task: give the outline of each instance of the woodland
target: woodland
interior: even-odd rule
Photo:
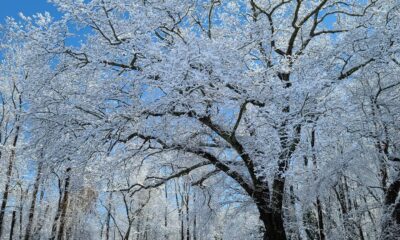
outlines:
[[[395,240],[400,238],[400,0],[50,0],[61,14],[55,17],[46,12],[9,18],[0,27],[0,240],[42,240],[363,240]]]

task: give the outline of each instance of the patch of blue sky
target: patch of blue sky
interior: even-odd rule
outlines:
[[[0,15],[0,22],[1,24],[5,23],[6,17],[10,17],[14,18],[18,20],[19,18],[19,13],[23,13],[24,15],[29,16],[37,13],[41,13],[48,12],[56,19],[60,18],[61,14],[55,6],[45,0],[4,0],[1,2]]]
[[[69,31],[71,35],[67,37],[64,41],[65,45],[69,47],[76,48],[78,48],[85,44],[87,37],[95,33],[94,32],[93,29],[89,27],[79,27],[75,24],[73,23],[69,23],[68,26]]]

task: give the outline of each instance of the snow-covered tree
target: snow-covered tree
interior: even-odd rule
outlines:
[[[6,60],[1,66],[14,66],[23,78],[20,83],[27,106],[18,110],[27,112],[25,127],[30,136],[32,155],[40,159],[37,173],[46,171],[49,181],[58,182],[58,190],[48,187],[46,191],[57,193],[58,203],[51,205],[53,221],[44,232],[52,238],[78,238],[98,233],[103,239],[222,239],[261,238],[272,240],[295,239],[394,239],[400,236],[396,229],[400,223],[399,134],[400,48],[400,6],[397,1],[321,0],[150,0],[135,1],[125,0],[52,0],[63,16],[56,21],[47,13],[30,17],[21,15],[20,22],[10,19],[6,27],[4,50],[17,56]],[[38,193],[40,177],[32,190],[32,199]],[[16,70],[9,67],[6,71],[9,75]],[[29,239],[31,230],[27,230],[24,236]],[[85,225],[94,227],[85,231]]]

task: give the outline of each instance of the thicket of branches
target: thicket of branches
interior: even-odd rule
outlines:
[[[267,240],[308,239],[327,240],[400,239],[400,3],[395,0],[126,0],[51,0],[63,15],[55,20],[47,13],[11,19],[1,28],[0,101],[0,230],[0,239],[147,239],[263,239]]]

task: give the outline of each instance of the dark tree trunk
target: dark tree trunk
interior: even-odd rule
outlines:
[[[23,227],[23,220],[24,204],[24,196],[27,195],[27,191],[26,193],[21,189],[20,197],[19,202],[19,239],[22,239],[23,235],[23,230],[22,225]]]
[[[189,192],[186,192],[185,201],[186,218],[186,240],[190,240],[190,226],[189,209]]]
[[[385,204],[387,208],[391,208],[392,206],[393,212],[392,210],[391,216],[393,220],[396,224],[400,224],[400,201],[396,201],[400,191],[400,174],[399,172],[395,180],[389,185],[385,194]]]
[[[7,205],[10,188],[12,174],[14,163],[15,157],[15,153],[16,155],[15,149],[17,145],[19,135],[20,127],[16,125],[16,130],[12,145],[13,147],[10,154],[9,163],[7,168],[6,179],[5,188],[3,193],[1,205],[0,210],[0,238],[2,237],[5,214],[6,205]]]
[[[51,234],[50,239],[50,240],[54,240],[56,237],[58,222],[59,219],[61,214],[61,204],[62,194],[61,185],[59,182],[59,199],[56,214],[53,221]]]
[[[106,221],[106,230],[105,237],[106,235],[106,240],[109,240],[110,230],[111,215],[112,201],[112,192],[110,192],[108,198],[108,205]]]
[[[35,180],[34,187],[31,198],[31,202],[29,210],[29,214],[28,221],[25,234],[24,240],[29,240],[31,235],[31,231],[33,223],[33,217],[34,219],[36,200],[38,191],[40,183],[41,173],[42,166],[42,162],[39,162],[37,171],[37,175]]]
[[[263,240],[285,240],[287,239],[284,226],[284,221],[282,207],[282,200],[280,204],[279,201],[283,195],[284,184],[275,182],[276,180],[274,182],[274,190],[280,191],[279,196],[274,193],[273,199],[278,202],[274,203],[270,203],[270,197],[268,186],[260,187],[259,186],[259,190],[254,193],[254,197],[260,216],[260,220],[264,223],[265,230]]]
[[[164,235],[164,239],[167,240],[169,239],[168,232],[167,233],[168,227],[168,204],[165,204],[164,219],[164,223],[165,231],[166,231]],[[164,188],[165,198],[166,202],[168,202],[168,196],[167,185],[165,184]]]
[[[400,225],[400,201],[396,201],[398,197],[400,190],[400,172],[397,177],[388,187],[385,196],[385,208],[386,213],[385,214],[385,218],[387,219],[384,223],[382,231],[384,235],[394,231],[393,230],[393,229],[397,229],[395,234],[400,234],[400,231],[397,225]]]
[[[264,225],[265,229],[265,231],[263,239],[266,240],[285,240],[287,239],[284,227],[282,213],[278,211],[272,211],[266,210],[262,207],[260,206],[258,207],[260,214],[260,218]]]
[[[316,202],[317,211],[318,221],[318,227],[319,239],[321,240],[325,240],[324,227],[323,218],[323,214],[321,202],[320,203],[319,197],[317,197]]]
[[[9,239],[12,240],[13,240],[14,231],[16,220],[16,211],[15,209],[12,213],[12,218],[10,230]]]
[[[0,210],[0,238],[2,237],[3,233],[3,227],[5,215],[5,211],[8,200],[9,192],[10,185],[12,172],[13,166],[13,159],[10,159],[9,162],[6,175],[6,181],[5,188],[3,193],[1,205]]]
[[[125,234],[124,239],[125,240],[129,240],[131,230],[133,222],[130,220],[128,222],[128,228]]]
[[[317,216],[318,220],[318,224],[317,229],[318,227],[319,240],[325,240],[324,226],[323,219],[323,212],[321,203],[319,197],[317,196],[316,200]],[[311,132],[311,143],[313,167],[314,168],[313,172],[315,182],[317,180],[317,176],[316,174],[318,169],[317,166],[317,157],[315,151],[316,135],[316,131],[314,126]]]

